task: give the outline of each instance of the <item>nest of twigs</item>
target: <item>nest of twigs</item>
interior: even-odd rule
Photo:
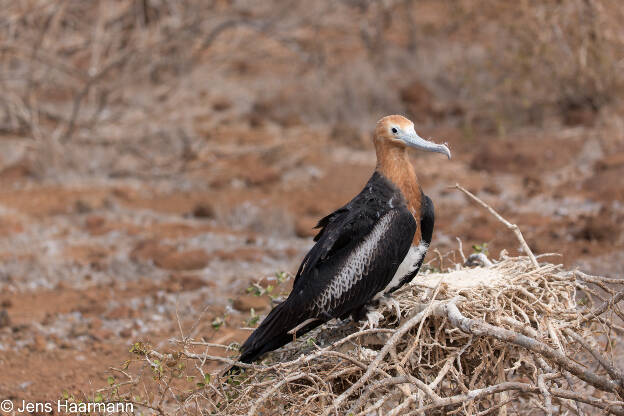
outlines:
[[[164,354],[151,350],[141,352],[149,366],[174,367],[171,363],[190,360],[206,382],[194,390],[172,395],[175,382],[162,383],[162,397],[176,397],[175,401],[164,399],[149,406],[162,413],[261,414],[327,415],[482,414],[493,412],[501,414],[594,414],[598,411],[624,415],[623,389],[624,377],[613,361],[619,347],[615,341],[622,335],[620,303],[624,281],[565,271],[556,264],[541,264],[537,269],[528,258],[504,257],[489,267],[463,268],[447,273],[426,273],[394,295],[400,306],[400,314],[390,306],[381,310],[385,317],[377,328],[362,330],[353,322],[330,323],[281,349],[270,354],[259,364],[247,365],[242,375],[222,376],[224,365],[208,376],[207,364],[211,362],[234,363],[233,359],[201,353],[216,345],[179,339],[180,351]]]

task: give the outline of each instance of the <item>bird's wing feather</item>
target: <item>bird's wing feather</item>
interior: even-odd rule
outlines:
[[[362,192],[348,204],[321,220],[319,224],[323,227],[317,236],[317,242],[304,259],[296,276],[291,297],[299,298],[298,302],[301,306],[306,305],[306,309],[335,316],[341,315],[370,301],[374,295],[385,287],[393,276],[409,249],[417,226],[400,193],[395,187],[382,177],[374,175]]]
[[[319,221],[315,228],[321,228],[314,238],[315,244],[304,258],[295,277],[294,285],[296,285],[299,278],[306,270],[314,268],[317,262],[326,258],[338,249],[352,241],[357,241],[369,232],[380,214],[377,210],[384,210],[385,201],[392,197],[394,193],[398,192],[384,177],[375,172],[362,191],[347,204],[326,216]]]

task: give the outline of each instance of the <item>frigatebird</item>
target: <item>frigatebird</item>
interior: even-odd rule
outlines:
[[[367,318],[367,324],[372,327],[378,323],[381,315],[372,309],[373,304],[383,301],[391,302],[389,295],[413,279],[420,269],[431,241],[434,225],[434,207],[431,199],[423,193],[414,168],[408,157],[407,147],[441,153],[451,158],[450,149],[444,144],[437,144],[422,138],[416,133],[413,122],[402,116],[392,115],[383,118],[377,122],[373,138],[377,159],[376,169],[362,191],[347,204],[321,219],[316,227],[321,229],[314,238],[315,244],[304,258],[295,277],[292,291],[286,300],[276,306],[242,345],[240,362],[251,363],[267,352],[274,350],[334,318],[345,319],[351,316],[356,322]]]

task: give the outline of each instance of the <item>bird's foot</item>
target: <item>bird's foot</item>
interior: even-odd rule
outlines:
[[[380,305],[382,305],[396,312],[397,319],[400,319],[401,315],[401,311],[399,302],[393,298],[389,296],[382,296],[379,300]]]
[[[384,318],[383,314],[375,310],[369,310],[366,314],[366,320],[360,329],[362,330],[367,329],[372,329],[378,327],[379,321]]]

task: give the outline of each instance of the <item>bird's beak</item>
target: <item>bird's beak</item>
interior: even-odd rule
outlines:
[[[449,148],[444,144],[438,144],[424,139],[419,136],[416,132],[412,130],[411,132],[407,132],[399,138],[404,141],[408,146],[422,150],[431,152],[435,152],[440,153],[446,155],[451,160],[451,154]]]

